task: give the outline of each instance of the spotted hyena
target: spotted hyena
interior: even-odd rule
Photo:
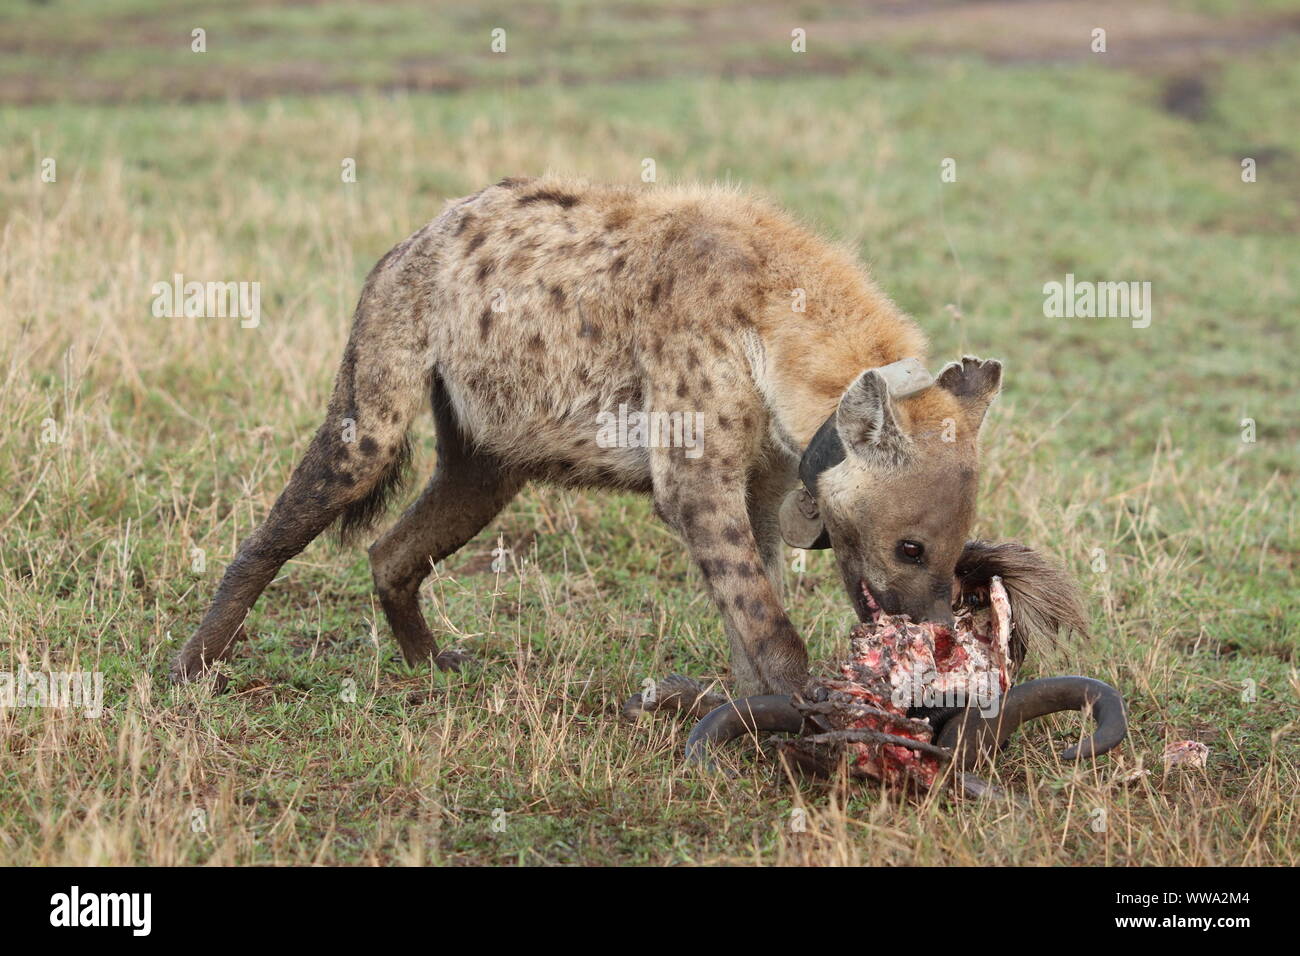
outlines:
[[[700,187],[615,187],[546,178],[508,179],[458,201],[379,260],[364,284],[324,422],[263,524],[240,546],[202,623],[174,662],[174,675],[188,679],[227,654],[254,602],[283,564],[336,521],[345,539],[369,527],[401,480],[408,457],[407,429],[430,399],[437,432],[437,467],[421,495],[369,549],[376,592],[406,660],[455,667],[461,658],[439,646],[419,607],[418,589],[434,563],[454,553],[486,526],[529,480],[651,494],[657,514],[682,536],[724,621],[739,692],[791,692],[804,684],[808,656],[781,600],[781,505],[802,476],[857,611],[865,616],[869,593],[884,609],[930,620],[949,620],[953,571],[974,518],[979,424],[1000,383],[1000,365],[968,358],[949,366],[932,386],[901,398],[881,368],[925,356],[925,338],[850,257],[771,206],[735,189]],[[601,418],[627,411],[681,413],[700,425],[696,443],[601,440]]]

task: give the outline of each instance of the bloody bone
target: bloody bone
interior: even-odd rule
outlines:
[[[853,628],[850,654],[836,676],[811,681],[802,694],[756,696],[724,704],[705,715],[686,743],[688,760],[709,765],[709,749],[749,732],[766,731],[801,735],[778,746],[785,761],[806,772],[824,776],[845,760],[850,776],[925,790],[934,784],[948,762],[955,762],[957,783],[971,796],[996,790],[967,771],[991,757],[1025,721],[1058,711],[1091,709],[1098,726],[1092,737],[1062,753],[1064,760],[1101,754],[1117,745],[1126,734],[1125,708],[1118,692],[1100,681],[1078,676],[1045,678],[1014,685],[1014,679],[1029,643],[1052,636],[1062,627],[1082,631],[1083,614],[1069,577],[1033,551],[1018,544],[970,542],[959,563],[954,627],[912,621],[905,616],[885,614],[864,588],[871,619]],[[697,712],[708,696],[688,679],[675,677],[666,705]]]

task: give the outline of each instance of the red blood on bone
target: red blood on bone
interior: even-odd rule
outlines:
[[[954,628],[936,624],[912,622],[907,616],[884,613],[864,586],[864,592],[873,620],[855,626],[852,633],[850,657],[841,665],[842,680],[826,680],[821,685],[831,703],[865,705],[883,713],[860,715],[847,706],[828,715],[835,729],[869,729],[920,742],[931,742],[933,732],[904,722],[910,701],[895,702],[895,687],[908,691],[928,686],[932,693],[963,693],[964,699],[956,704],[973,703],[994,681],[1002,692],[1011,685],[1008,647],[1011,624],[1008,598],[1000,580],[994,577],[990,587],[990,607],[977,611],[959,610]],[[854,772],[895,785],[911,781],[925,787],[931,786],[942,768],[937,758],[902,746],[875,742],[853,742],[846,744]]]

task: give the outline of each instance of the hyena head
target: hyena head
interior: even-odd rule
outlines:
[[[888,613],[951,624],[955,568],[974,523],[978,478],[978,433],[986,410],[1001,385],[1001,363],[968,357],[945,368],[933,384],[904,399],[890,393],[889,376],[876,369],[864,371],[845,391],[835,412],[819,430],[801,461],[800,474],[814,499],[820,546],[832,546],[846,588],[861,620],[868,620],[873,602]]]

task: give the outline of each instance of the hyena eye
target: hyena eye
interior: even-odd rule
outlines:
[[[908,563],[921,564],[925,549],[921,543],[909,540],[902,540],[897,543],[896,554],[900,560]]]

